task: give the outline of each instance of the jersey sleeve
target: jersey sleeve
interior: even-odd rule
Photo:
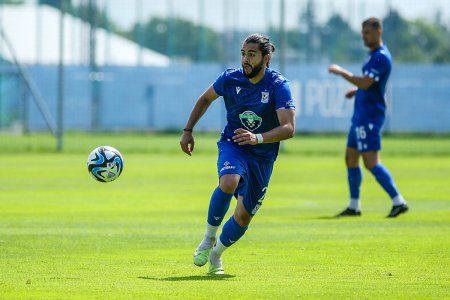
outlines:
[[[279,85],[275,90],[275,101],[276,105],[275,109],[295,109],[294,101],[292,97],[290,86],[288,81],[285,81]]]
[[[223,96],[225,93],[225,79],[227,72],[228,71],[224,71],[216,80],[213,84],[213,87],[215,91],[219,96]]]
[[[386,56],[380,53],[375,54],[370,60],[364,73],[365,76],[368,76],[372,78],[376,82],[378,82],[383,75],[388,71],[390,67],[390,63]]]

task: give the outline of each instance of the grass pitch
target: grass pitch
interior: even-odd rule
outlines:
[[[67,134],[65,140],[65,152],[54,153],[55,141],[47,135],[34,134],[24,137],[0,135],[0,299],[109,299],[113,298],[148,299],[221,299],[366,298],[441,299],[450,297],[450,142],[449,137],[385,137],[382,159],[393,175],[400,190],[410,204],[410,211],[396,219],[385,219],[392,204],[369,172],[363,171],[362,202],[363,215],[359,218],[337,219],[330,218],[345,207],[348,196],[344,158],[345,136],[298,136],[284,143],[284,151],[277,160],[264,204],[242,239],[223,254],[226,276],[207,276],[207,266],[200,268],[192,265],[192,253],[203,235],[209,198],[217,183],[215,141],[218,135],[196,135],[196,147],[193,158],[186,156],[178,148],[179,135],[97,135]],[[85,163],[89,152],[98,145],[112,145],[122,152],[125,162],[124,172],[117,181],[105,184],[96,182],[88,175]]]

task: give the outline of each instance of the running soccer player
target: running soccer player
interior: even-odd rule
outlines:
[[[329,72],[341,76],[358,88],[349,91],[345,96],[350,99],[355,96],[354,110],[351,127],[348,136],[346,155],[346,161],[350,194],[350,200],[347,208],[336,216],[338,217],[345,216],[361,216],[360,201],[360,188],[362,180],[362,174],[358,158],[362,157],[365,166],[375,177],[379,183],[392,199],[393,206],[387,217],[395,217],[407,211],[408,207],[403,197],[399,192],[389,171],[381,162],[379,152],[381,148],[381,131],[385,118],[386,105],[384,97],[386,85],[391,71],[392,61],[388,48],[382,43],[382,25],[380,20],[376,18],[369,18],[362,23],[362,38],[366,47],[370,50],[362,69],[363,76],[357,76],[337,65],[333,64],[329,66]]]
[[[241,51],[241,69],[227,69],[216,80],[198,99],[190,114],[180,141],[181,150],[191,156],[194,149],[194,140],[193,131],[194,127],[213,101],[222,95],[227,112],[227,123],[218,142],[218,158],[217,163],[219,182],[210,199],[205,235],[195,251],[193,261],[196,266],[203,266],[209,261],[209,274],[224,274],[221,257],[223,252],[240,239],[246,231],[253,217],[261,206],[265,197],[272,171],[279,149],[279,142],[293,137],[295,130],[295,109],[288,81],[279,73],[269,68],[269,63],[275,48],[266,36],[253,33],[244,40]],[[233,215],[225,222],[218,240],[215,236],[228,209],[233,195],[238,199]]]

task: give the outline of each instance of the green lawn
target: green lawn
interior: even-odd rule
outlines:
[[[112,299],[116,298],[145,299],[291,299],[295,298],[358,299],[450,299],[450,139],[446,137],[385,137],[382,159],[393,175],[398,186],[410,205],[410,211],[396,219],[384,219],[391,207],[391,202],[369,172],[365,171],[362,190],[362,218],[338,219],[329,218],[346,207],[348,194],[343,155],[346,136],[298,136],[284,143],[284,151],[277,161],[265,201],[244,237],[223,255],[226,276],[207,276],[207,267],[199,268],[192,264],[192,253],[203,235],[209,198],[217,183],[215,141],[217,134],[198,135],[194,157],[188,157],[179,150],[179,135],[114,134],[88,135],[71,133],[65,136],[65,150],[61,153],[54,152],[56,141],[46,134],[35,134],[25,137],[0,134],[0,299]],[[87,173],[86,160],[90,151],[98,145],[112,145],[122,152],[125,162],[124,172],[117,181],[105,184],[94,181]]]

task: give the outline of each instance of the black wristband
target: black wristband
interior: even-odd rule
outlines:
[[[193,132],[193,129],[185,128],[184,127],[183,131]]]

